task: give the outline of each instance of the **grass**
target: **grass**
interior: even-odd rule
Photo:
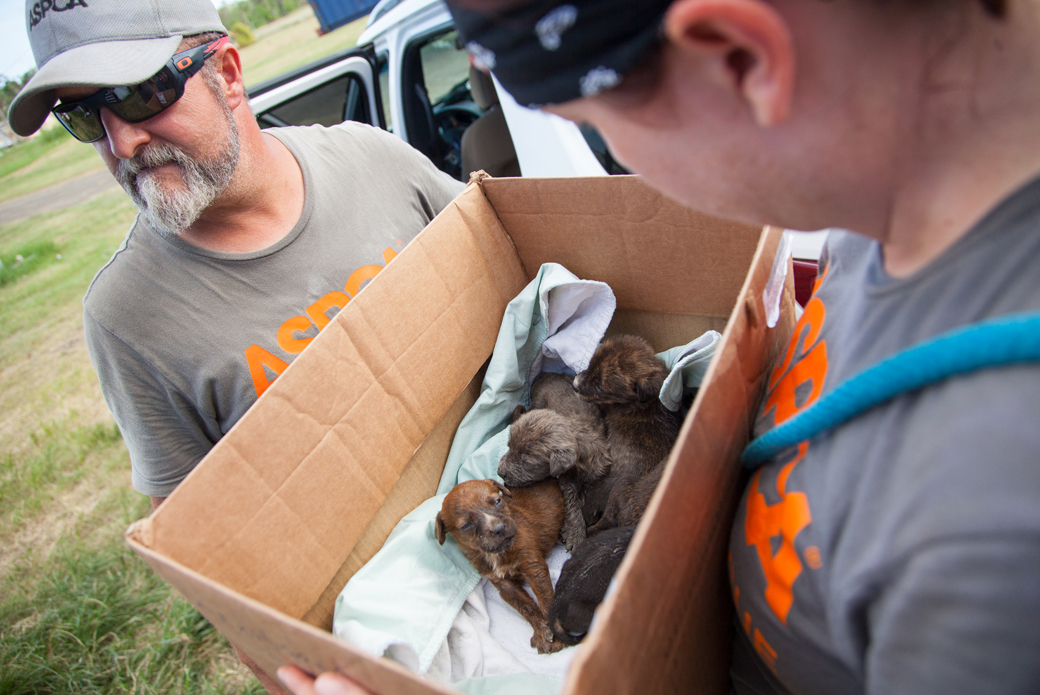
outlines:
[[[317,34],[320,25],[309,4],[302,6],[288,15],[256,30],[257,42],[240,50],[247,87],[275,77],[287,71],[314,61],[338,51],[353,47],[367,24],[366,16],[320,37]]]
[[[95,530],[85,523],[58,544],[47,561],[25,574],[33,575],[27,589],[21,588],[4,598],[0,611],[0,695],[60,693],[98,694],[105,693],[263,693],[259,683],[247,675],[229,652],[225,641],[196,610],[177,596],[115,536],[118,541],[96,544],[82,538],[115,535],[119,528],[147,512],[147,500],[129,493],[114,496],[100,509],[108,521]]]
[[[54,243],[49,241],[31,243],[6,256],[0,255],[0,287],[5,285],[24,275],[28,275],[39,268],[61,258]]]
[[[103,168],[104,164],[92,146],[75,141],[60,125],[48,121],[41,134],[5,150],[5,156],[0,159],[0,203],[34,191],[46,186],[63,182],[78,175]]]
[[[36,137],[0,151],[0,181],[10,174],[31,163],[55,146],[66,140],[71,140],[71,135],[62,127],[48,129]]]
[[[111,189],[80,205],[0,226],[0,462],[0,695],[30,693],[262,693],[260,685],[237,660],[226,640],[126,547],[121,535],[127,524],[149,513],[147,498],[131,490],[127,451],[102,397],[83,340],[81,299],[92,277],[120,245],[136,212],[120,189]],[[0,202],[56,184],[103,165],[95,151],[59,131],[50,130],[4,151],[0,161]],[[354,44],[364,19],[318,39],[317,22],[308,6],[257,32],[257,42],[242,51],[251,84]]]

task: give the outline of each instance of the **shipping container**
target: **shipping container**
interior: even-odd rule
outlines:
[[[379,0],[309,0],[314,12],[320,22],[320,33],[324,34],[352,21],[369,13]]]

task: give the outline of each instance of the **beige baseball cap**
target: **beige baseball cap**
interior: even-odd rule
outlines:
[[[184,37],[209,32],[227,33],[211,0],[26,0],[26,29],[38,69],[12,102],[8,111],[8,120],[15,133],[26,136],[38,130],[56,102],[55,88],[75,86],[100,87],[137,84],[153,76],[176,51]]]

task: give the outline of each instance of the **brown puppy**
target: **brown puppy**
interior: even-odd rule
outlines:
[[[524,486],[551,477],[558,478],[566,507],[563,540],[568,550],[572,551],[586,538],[586,526],[583,511],[585,487],[605,477],[610,466],[605,427],[597,407],[583,401],[574,391],[571,378],[561,374],[543,373],[536,378],[532,386],[532,404],[535,409],[525,413],[518,409],[514,411],[514,421],[509,438],[509,450],[500,461],[498,472],[508,486]]]
[[[564,512],[563,499],[557,481],[550,479],[528,487],[510,490],[494,480],[468,481],[455,486],[447,495],[435,520],[435,531],[438,542],[443,544],[448,534],[453,537],[473,566],[497,588],[504,600],[521,614],[535,629],[530,645],[542,653],[555,653],[567,645],[555,642],[547,621],[547,613],[555,595],[545,558],[555,543],[563,524]],[[524,582],[531,587],[537,602],[524,589]]]
[[[591,359],[588,369],[574,378],[574,388],[585,401],[599,406],[606,425],[609,454],[612,462],[611,473],[589,493],[585,510],[587,523],[599,515],[599,520],[588,529],[589,535],[618,525],[620,515],[629,523],[638,522],[657,482],[652,479],[637,485],[639,481],[663,465],[678,435],[682,420],[679,413],[670,411],[660,402],[659,393],[669,370],[647,341],[637,336],[619,335],[604,340]]]

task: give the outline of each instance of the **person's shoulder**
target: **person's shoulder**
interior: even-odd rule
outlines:
[[[151,233],[139,214],[135,219],[122,242],[110,258],[97,272],[88,287],[83,299],[84,310],[97,320],[116,311],[120,311],[127,305],[126,298],[135,292],[134,286],[142,280],[140,256],[148,256],[147,252],[142,248],[150,239]]]
[[[374,144],[393,147],[403,143],[399,138],[380,128],[356,121],[346,121],[332,126],[317,124],[306,126],[292,126],[268,129],[264,131],[282,140],[302,147],[313,146],[341,146],[349,144]]]

